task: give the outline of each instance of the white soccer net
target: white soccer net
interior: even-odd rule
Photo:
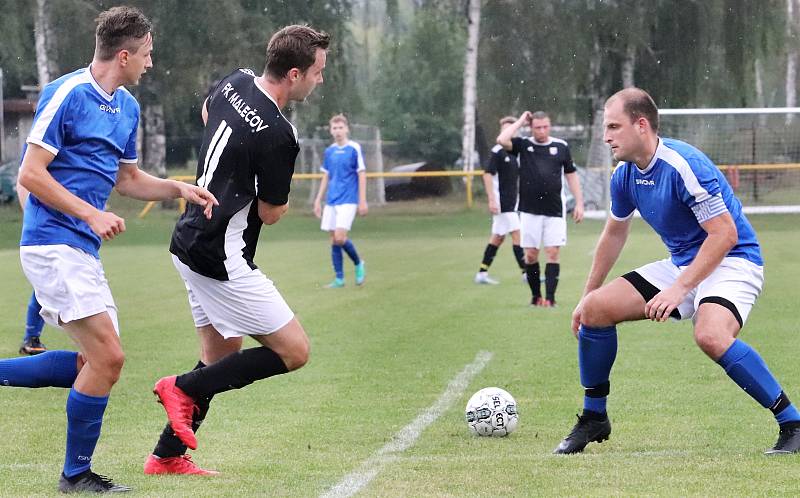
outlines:
[[[800,212],[800,108],[775,108],[739,109],[660,109],[660,135],[685,141],[697,147],[709,156],[726,174],[729,181],[748,212]]]
[[[381,134],[379,128],[374,126],[355,124],[349,125],[350,133],[350,138],[360,144],[366,167],[368,173],[384,171]],[[323,161],[325,149],[333,142],[326,127],[321,127],[316,130],[313,137],[300,139],[300,152],[297,159],[295,173],[319,173]],[[293,181],[292,189],[296,199],[306,198],[308,203],[312,203],[319,187],[319,180],[298,180]],[[380,205],[385,203],[385,187],[383,178],[368,178],[367,185],[367,203]]]

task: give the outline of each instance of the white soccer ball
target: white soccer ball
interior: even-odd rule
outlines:
[[[518,417],[516,401],[507,391],[497,387],[487,387],[476,392],[469,400],[466,407],[466,420],[471,432],[480,436],[503,437],[513,432],[518,424]]]

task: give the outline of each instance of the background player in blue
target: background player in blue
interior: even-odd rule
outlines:
[[[601,442],[609,437],[611,428],[606,409],[606,400],[610,390],[609,376],[617,351],[617,323],[646,319],[662,322],[669,318],[693,320],[694,340],[703,352],[722,367],[732,380],[759,403],[773,413],[780,427],[778,440],[768,454],[795,453],[800,450],[800,415],[756,351],[737,337],[763,286],[763,263],[756,235],[724,176],[708,157],[690,144],[658,136],[658,111],[651,97],[639,88],[628,88],[615,94],[606,102],[604,114],[604,138],[619,163],[611,178],[611,213],[598,243],[582,299],[573,313],[572,328],[578,340],[580,380],[585,389],[584,410],[573,430],[553,452],[566,454],[581,452],[589,442]],[[646,265],[602,285],[625,244],[634,210],[659,234],[670,253],[670,258]]]
[[[349,139],[348,119],[343,115],[339,114],[330,119],[330,132],[335,142],[326,149],[322,168],[323,176],[313,207],[315,215],[321,219],[321,229],[330,233],[331,255],[335,278],[327,287],[332,288],[342,288],[345,284],[343,265],[343,250],[349,256],[355,266],[355,284],[362,285],[365,279],[365,265],[348,235],[357,211],[363,217],[368,211],[366,196],[366,169],[359,144]],[[321,209],[321,201],[327,190],[325,209]]]
[[[26,311],[26,317],[25,328],[22,342],[19,349],[19,354],[33,355],[42,353],[46,351],[46,347],[41,341],[41,335],[44,325],[44,319],[40,316],[41,306],[37,300],[34,292],[32,292]],[[21,185],[17,182],[16,188],[18,200],[23,211],[26,203],[29,192]]]
[[[113,187],[121,194],[146,201],[181,197],[203,206],[208,217],[215,198],[203,189],[183,183],[155,178],[138,169],[135,144],[140,105],[122,85],[135,84],[152,64],[151,22],[138,10],[130,7],[115,7],[98,15],[95,53],[90,66],[60,77],[43,88],[23,158],[20,184],[30,192],[25,209],[20,251],[23,270],[32,284],[46,321],[65,330],[81,352],[49,351],[35,356],[0,360],[0,384],[17,387],[71,387],[66,403],[67,423],[66,458],[59,484],[61,492],[117,492],[129,489],[91,471],[92,456],[100,434],[103,416],[112,386],[118,381],[124,361],[115,306],[99,257],[100,240],[109,240],[125,231],[125,220],[103,208]]]
[[[560,273],[560,247],[565,245],[567,238],[565,198],[562,194],[564,177],[576,201],[572,218],[578,224],[583,218],[583,200],[580,184],[567,142],[550,136],[550,119],[544,111],[530,112],[526,110],[517,121],[501,132],[496,141],[506,150],[518,156],[520,165],[519,180],[519,206],[522,244],[525,254],[527,279],[531,292],[531,306],[553,307],[556,303],[555,295]],[[541,296],[539,254],[543,246],[547,260],[545,268],[545,296]],[[530,125],[532,136],[523,138],[515,136],[520,127]]]
[[[518,204],[519,164],[516,156],[505,151],[502,146],[496,145],[492,150],[490,160],[483,174],[483,180],[487,196],[488,208],[492,216],[491,236],[485,249],[483,258],[478,272],[473,279],[476,284],[498,284],[499,282],[489,276],[488,271],[495,257],[507,234],[511,235],[515,260],[522,271],[524,280],[527,281],[525,274],[524,252],[520,244],[520,223],[517,211]],[[506,116],[500,120],[501,131],[518,120],[512,116]]]
[[[301,368],[308,361],[310,346],[304,329],[275,286],[253,262],[262,225],[276,224],[287,210],[290,188],[296,157],[300,149],[296,130],[281,111],[291,101],[303,101],[322,81],[330,37],[307,26],[293,25],[281,29],[269,39],[265,69],[259,77],[250,69],[237,69],[221,80],[210,92],[203,106],[203,119],[206,125],[197,171],[197,184],[204,185],[219,198],[220,206],[214,210],[214,218],[208,221],[195,206],[188,208],[176,224],[170,247],[174,264],[185,284],[197,334],[201,343],[200,360],[192,371],[160,379],[153,388],[166,410],[168,422],[152,454],[145,459],[145,474],[180,474],[209,475],[218,473],[198,467],[185,453],[188,448],[197,449],[195,433],[207,415],[212,398],[220,393],[242,388],[254,382]],[[259,346],[242,349],[244,336],[252,337]]]

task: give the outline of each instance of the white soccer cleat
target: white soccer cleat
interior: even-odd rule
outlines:
[[[478,272],[475,276],[474,281],[476,284],[491,285],[496,285],[500,282],[489,277],[488,272]]]

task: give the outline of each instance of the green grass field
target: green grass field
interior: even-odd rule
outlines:
[[[134,206],[112,203],[112,209],[125,211],[129,231],[103,248],[102,258],[118,307],[127,362],[120,382],[112,393],[93,469],[135,489],[135,496],[278,496],[309,497],[323,494],[349,474],[373,465],[379,471],[358,496],[693,496],[796,495],[799,457],[767,458],[761,452],[774,443],[778,431],[770,413],[744,394],[693,344],[689,322],[622,324],[609,406],[614,431],[609,442],[591,445],[583,455],[556,458],[551,451],[572,426],[583,399],[577,371],[576,342],[569,329],[570,314],[584,283],[601,223],[569,224],[569,244],[563,251],[558,309],[531,309],[508,245],[501,248],[491,273],[503,282],[494,288],[472,284],[488,236],[489,220],[483,209],[465,210],[453,203],[395,206],[375,210],[356,222],[353,238],[368,265],[368,281],[363,288],[352,287],[352,266],[347,266],[349,286],[339,291],[321,288],[331,277],[327,242],[314,217],[296,213],[263,230],[256,262],[275,282],[307,330],[312,342],[312,361],[302,370],[217,396],[198,438],[200,447],[193,454],[198,464],[224,472],[220,477],[150,477],[142,474],[142,465],[166,420],[150,390],[159,377],[191,369],[197,359],[196,341],[184,291],[166,250],[175,214],[158,210],[143,220],[136,220]],[[0,496],[55,496],[65,440],[65,390],[1,388],[0,393]],[[795,310],[800,269],[797,260],[797,215],[753,217],[766,254],[766,288],[742,335],[761,352],[791,398],[800,401],[800,364],[797,360]],[[0,211],[0,357],[16,356],[30,288],[21,272],[16,247],[20,215],[9,207]],[[470,437],[462,409],[472,392],[490,385],[502,386],[516,397],[521,415],[518,430],[506,439]],[[492,358],[457,399],[408,449],[378,459],[374,457],[403,428],[437,401],[453,378],[481,351],[492,352]],[[639,220],[613,275],[666,255],[661,243]],[[64,333],[47,327],[42,340],[51,348],[70,348]]]

